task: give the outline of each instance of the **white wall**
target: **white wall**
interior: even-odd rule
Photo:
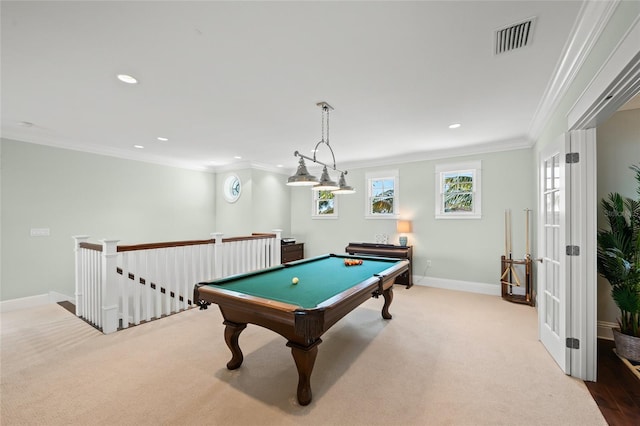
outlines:
[[[193,239],[206,239],[215,229],[215,174],[193,171],[2,139],[1,144],[1,225],[2,231],[0,301],[43,294],[53,291],[69,296],[74,296],[73,235],[90,235],[93,239],[112,238],[121,239],[122,244]],[[49,228],[49,237],[30,237],[31,228]]]
[[[504,251],[504,211],[508,208],[512,209],[514,257],[523,257],[525,249],[524,208],[535,209],[531,202],[535,192],[535,182],[531,166],[531,149],[518,150],[438,160],[424,161],[373,168],[349,170],[348,183],[356,188],[357,194],[339,196],[339,220],[311,219],[311,191],[307,188],[292,188],[292,232],[298,240],[305,243],[306,256],[314,256],[329,252],[343,253],[348,242],[373,242],[375,234],[384,233],[389,235],[391,243],[398,244],[395,220],[364,219],[366,189],[365,174],[370,171],[395,169],[399,171],[400,198],[400,218],[412,219],[413,231],[409,236],[409,244],[414,246],[414,275],[491,284],[499,288],[500,258]],[[452,220],[435,220],[435,165],[478,159],[482,161],[482,219]],[[430,259],[431,267],[426,266]]]
[[[640,109],[618,112],[597,128],[597,153],[598,157],[597,170],[598,181],[597,188],[597,200],[607,198],[609,193],[617,192],[626,197],[637,199],[637,183],[635,179],[635,173],[628,167],[634,164],[640,166]],[[598,321],[611,323],[615,323],[619,315],[619,311],[612,299],[610,294],[611,288],[610,283],[602,277],[598,277]],[[598,229],[608,229],[608,223],[599,205]]]

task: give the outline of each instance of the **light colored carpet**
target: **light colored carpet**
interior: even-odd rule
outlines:
[[[416,286],[408,290],[396,285],[391,322],[381,319],[382,299],[370,299],[335,325],[323,338],[311,381],[314,401],[302,408],[296,401],[297,374],[291,354],[282,336],[250,324],[239,338],[246,359],[240,369],[230,372],[224,367],[231,355],[224,342],[222,318],[216,305],[205,311],[193,310],[105,336],[55,304],[1,314],[1,425],[29,424],[190,425],[524,425],[607,425],[583,382],[563,375],[537,339],[536,311],[532,307],[508,303],[497,297]]]

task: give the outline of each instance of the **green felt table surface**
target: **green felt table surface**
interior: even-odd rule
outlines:
[[[393,266],[402,260],[386,259],[370,259],[364,258],[362,265],[352,266],[343,265],[345,257],[339,256],[325,256],[304,261],[285,267],[279,267],[260,273],[250,273],[228,279],[224,279],[210,284],[224,289],[299,306],[306,309],[311,309],[330,298],[352,287]],[[298,285],[291,282],[294,276],[299,279]]]

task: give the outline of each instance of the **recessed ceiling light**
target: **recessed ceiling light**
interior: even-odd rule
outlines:
[[[125,83],[130,84],[137,84],[138,82],[138,80],[134,77],[130,75],[124,74],[118,74],[117,77],[119,80]]]
[[[461,127],[461,124],[459,123],[454,123],[450,125],[449,126],[450,129],[455,129]]]
[[[278,164],[277,166],[276,164],[276,167],[281,168],[284,166],[282,164]]]
[[[140,145],[134,145],[134,148],[139,149],[144,149],[144,146]]]
[[[242,159],[242,157],[240,156],[234,156],[234,159]]]
[[[168,141],[168,138],[164,137],[157,137],[157,140],[160,141]]]

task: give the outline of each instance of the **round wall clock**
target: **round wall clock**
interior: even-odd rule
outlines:
[[[231,203],[235,203],[240,198],[240,194],[242,191],[242,185],[239,177],[235,175],[230,175],[224,182],[224,198],[227,202]]]
[[[224,197],[227,202],[232,203],[236,202],[240,196],[242,188],[240,178],[236,175],[232,175],[227,177],[224,183],[224,187],[223,189],[224,193]]]

